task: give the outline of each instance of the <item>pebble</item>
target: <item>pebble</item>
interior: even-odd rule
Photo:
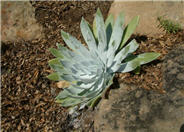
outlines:
[[[184,73],[180,73],[177,75],[177,79],[182,80],[184,80]]]

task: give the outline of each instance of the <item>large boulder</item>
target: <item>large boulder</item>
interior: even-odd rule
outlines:
[[[42,27],[36,22],[35,15],[35,11],[29,1],[2,1],[1,4],[1,40],[4,42],[11,41],[9,42],[24,40],[31,40],[40,38],[43,36],[42,31]]]
[[[94,128],[96,132],[184,132],[184,46],[177,49],[170,52],[166,57],[164,61],[163,67],[164,79],[163,77],[164,83],[164,88],[166,92],[165,94],[160,94],[156,92],[143,90],[144,89],[139,89],[135,86],[120,84],[120,88],[118,89],[111,90],[108,100],[102,100],[96,111]]]
[[[109,13],[111,13],[117,17],[118,14],[123,11],[125,15],[125,22],[126,24],[135,16],[139,15],[140,17],[140,22],[136,30],[136,33],[152,36],[158,35],[164,33],[163,30],[158,28],[159,22],[157,21],[157,17],[163,16],[167,19],[169,19],[180,24],[184,27],[184,2],[182,1],[167,1],[163,0],[158,2],[157,0],[149,1],[138,1],[134,2],[128,1],[123,1],[115,0],[113,4],[111,6]]]

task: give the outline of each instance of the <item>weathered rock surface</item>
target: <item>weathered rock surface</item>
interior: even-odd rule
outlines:
[[[118,14],[122,11],[124,12],[125,16],[125,22],[126,24],[135,16],[139,15],[140,17],[140,21],[138,27],[137,25],[136,33],[152,36],[163,33],[163,29],[159,29],[158,26],[159,24],[157,20],[157,17],[161,16],[165,16],[165,18],[166,18],[179,23],[184,27],[184,4],[183,0],[179,1],[161,1],[163,2],[152,0],[154,1],[138,1],[134,2],[124,1],[117,1],[115,0],[115,1],[111,6],[109,13],[111,13],[117,17]]]
[[[31,5],[29,1],[5,1],[1,2],[1,40],[4,42],[11,41],[11,42],[15,41],[26,40],[30,40],[37,39],[43,36],[42,32],[41,34],[42,29],[40,25],[36,22],[35,16],[34,9]]]
[[[129,86],[124,84],[120,84],[120,88],[118,89],[111,90],[108,100],[102,100],[99,105],[96,112],[95,120],[95,124],[94,124],[96,132],[184,132],[184,83],[183,79],[184,73],[184,46],[182,46],[177,49],[170,52],[166,57],[163,65],[164,67],[164,88],[166,92],[165,94],[160,94],[152,91],[148,91],[141,89],[136,88],[136,86]]]

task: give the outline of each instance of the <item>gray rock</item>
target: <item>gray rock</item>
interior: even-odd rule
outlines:
[[[36,21],[35,16],[35,11],[29,1],[2,1],[1,4],[1,38],[3,42],[7,42],[8,41],[12,42],[14,41],[29,40],[38,39],[42,37],[43,37],[42,28]]]
[[[165,33],[163,31],[163,29],[158,29],[159,22],[157,21],[157,17],[161,16],[165,16],[166,18],[179,23],[184,27],[184,1],[182,0],[174,1],[162,0],[162,2],[157,0],[147,1],[125,1],[115,0],[111,6],[109,13],[110,13],[116,16],[116,18],[118,14],[123,11],[125,15],[125,23],[127,24],[133,17],[138,15],[140,16],[140,20],[139,24],[136,29],[136,33],[152,36],[153,36]]]
[[[163,65],[164,67],[164,89],[166,90],[166,94],[161,94],[151,91],[147,91],[143,89],[140,89],[135,86],[126,85],[121,83],[119,89],[114,89],[110,91],[109,99],[103,100],[100,103],[98,107],[94,118],[95,120],[94,124],[95,132],[178,132],[182,132],[184,121],[184,83],[183,79],[184,67],[183,69],[184,63],[184,48],[181,47],[177,49],[170,52],[166,57]],[[174,68],[172,67],[176,68],[175,72],[169,73]]]
[[[166,57],[164,63],[164,87],[167,92],[168,97],[177,105],[184,105],[184,44],[177,48],[177,49],[170,52]],[[174,68],[175,72],[171,72]]]

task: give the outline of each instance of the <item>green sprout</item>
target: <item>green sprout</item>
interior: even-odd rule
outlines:
[[[167,19],[163,16],[159,16],[160,17],[157,17],[158,22],[159,20],[159,27],[164,29],[164,31],[166,31],[168,33],[176,33],[182,30],[182,28],[180,24],[172,21],[172,20]]]

